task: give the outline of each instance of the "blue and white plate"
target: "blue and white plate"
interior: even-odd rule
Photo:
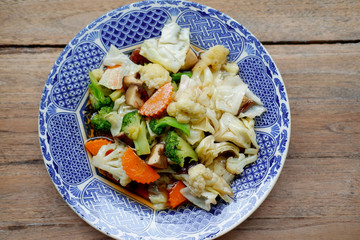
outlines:
[[[275,185],[285,161],[290,137],[290,112],[288,99],[283,81],[275,64],[263,46],[247,29],[230,17],[212,8],[192,2],[167,0],[138,2],[119,8],[108,13],[91,23],[75,36],[59,56],[50,72],[42,94],[39,113],[39,138],[44,161],[52,180],[62,197],[79,216],[95,228],[114,238],[129,239],[204,239],[217,237],[233,229],[257,209]],[[260,149],[257,161],[249,166],[231,185],[235,195],[233,202],[229,204],[221,202],[208,212],[189,204],[174,210],[156,211],[125,192],[120,191],[117,185],[106,179],[90,163],[90,157],[84,148],[84,144],[90,133],[85,124],[88,120],[87,109],[88,70],[100,67],[102,59],[112,44],[125,51],[132,50],[146,39],[159,37],[163,26],[169,20],[175,20],[180,26],[190,28],[192,44],[200,48],[206,49],[217,44],[225,45],[230,51],[230,59],[239,65],[241,77],[255,94],[260,97],[267,109],[266,113],[256,119],[256,134]]]

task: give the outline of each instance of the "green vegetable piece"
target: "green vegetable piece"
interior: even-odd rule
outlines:
[[[102,86],[100,86],[97,80],[91,71],[89,71],[90,82],[89,87],[89,97],[91,104],[95,110],[98,110],[105,106],[111,106],[113,103],[110,97],[106,96],[106,90],[104,90]]]
[[[175,83],[179,83],[182,75],[186,75],[190,77],[191,79],[192,75],[192,72],[180,72],[176,73],[171,73],[172,81],[177,82]]]
[[[173,91],[176,92],[178,89],[178,85],[175,81],[171,81],[173,87]]]
[[[121,131],[125,133],[128,137],[134,141],[135,149],[138,155],[143,155],[150,154],[150,148],[149,143],[147,137],[147,130],[145,121],[143,121],[142,116],[136,111],[126,113],[123,119]]]
[[[152,119],[149,124],[150,127],[153,132],[158,135],[162,134],[167,126],[170,126],[178,129],[185,133],[188,136],[190,136],[190,126],[189,124],[179,123],[176,119],[172,117],[167,116],[160,119]]]
[[[110,94],[109,96],[114,103],[116,99],[120,98],[123,93],[123,90],[119,89],[115,91]]]
[[[91,122],[95,128],[95,129],[99,130],[106,131],[110,130],[111,126],[111,123],[106,120],[105,117],[106,115],[112,111],[112,107],[104,106],[106,107],[102,107],[98,112],[94,114],[91,120]]]
[[[165,140],[165,155],[173,162],[181,166],[182,167],[184,166],[185,160],[189,160],[189,162],[194,161],[198,161],[198,157],[196,153],[189,144],[183,139],[174,131],[169,131],[167,136]]]

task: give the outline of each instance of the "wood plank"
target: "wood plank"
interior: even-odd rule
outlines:
[[[282,173],[274,189],[256,212],[246,221],[220,239],[303,239],[337,239],[340,235],[342,239],[355,239],[360,233],[360,150],[359,146],[360,138],[360,104],[360,44],[331,44],[329,45],[276,45],[266,46],[281,72],[287,88],[291,105],[292,121],[292,137],[288,157]],[[0,234],[6,239],[24,239],[24,235],[31,239],[67,239],[71,237],[78,239],[107,239],[107,237],[85,223],[68,207],[54,187],[43,164],[38,141],[37,126],[38,108],[42,89],[52,65],[62,49],[58,48],[1,48],[0,53],[0,148]]]
[[[297,159],[289,158],[277,184],[269,196],[255,213],[246,221],[222,239],[241,239],[245,237],[256,238],[267,235],[271,240],[277,237],[284,238],[291,236],[295,239],[301,239],[305,236],[314,239],[320,239],[331,227],[331,232],[335,236],[342,236],[346,239],[353,239],[359,232],[360,219],[358,215],[360,211],[359,186],[359,161],[355,159],[347,159],[343,162],[343,158],[323,159],[315,158]],[[64,202],[53,186],[43,164],[30,164],[4,165],[0,166],[1,195],[0,230],[10,239],[19,239],[25,234],[32,237],[31,239],[46,238],[64,239],[72,235],[79,239],[103,239],[103,237],[79,218]],[[338,167],[338,162],[342,162],[342,168]]]
[[[291,145],[289,155],[293,157],[336,157],[345,156],[352,158],[360,159],[360,127],[359,123],[360,115],[360,44],[338,44],[334,45],[310,45],[288,46],[266,46],[275,61],[283,77],[289,95],[292,120],[292,130]]]
[[[338,157],[344,155],[353,158],[359,158],[360,127],[358,123],[360,116],[359,106],[360,84],[359,62],[360,44],[348,44],[344,45],[284,46],[266,46],[282,73],[290,99],[291,106],[293,133],[289,155],[300,157]],[[1,49],[0,62],[2,67],[0,74],[1,88],[4,93],[0,95],[0,128],[1,134],[7,143],[0,146],[4,161],[25,161],[34,160],[34,155],[39,158],[40,154],[34,146],[37,142],[37,112],[42,90],[48,74],[61,49],[29,49],[25,52],[21,49],[11,49]],[[342,63],[340,70],[336,70],[335,66],[336,62]],[[23,149],[18,150],[18,144],[23,144]],[[349,142],[349,134],[353,139]],[[308,141],[311,137],[315,141]],[[18,69],[19,65],[24,67]],[[302,152],[301,149],[308,149]]]
[[[346,1],[338,1],[334,0],[328,1],[303,0],[287,1],[276,0],[271,2],[263,0],[259,1],[228,0],[225,5],[222,1],[212,0],[200,0],[196,2],[215,8],[227,14],[248,28],[260,41],[271,42],[286,42],[293,41],[297,42],[326,41],[355,41],[360,39],[360,30],[357,25],[360,17],[360,2],[356,0]],[[91,22],[109,11],[130,3],[136,2],[136,0],[103,1],[103,2],[83,0],[45,1],[28,0],[24,1],[12,1],[6,0],[0,2],[0,20],[1,24],[0,33],[0,45],[39,45],[66,44],[82,29]]]
[[[62,49],[40,49],[6,48],[0,50],[0,57],[1,69],[0,78],[0,90],[1,88],[0,100],[0,163],[26,162],[30,163],[41,159],[41,153],[39,150],[38,127],[38,112],[41,95],[46,80],[51,68]]]

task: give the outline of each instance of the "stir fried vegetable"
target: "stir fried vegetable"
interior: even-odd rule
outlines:
[[[167,126],[170,126],[178,129],[185,133],[188,136],[190,136],[190,126],[189,124],[179,123],[176,119],[172,117],[167,116],[160,119],[153,119],[151,120],[149,125],[151,129],[154,133],[158,135],[162,134]]]
[[[165,153],[168,158],[173,162],[183,167],[186,159],[187,161],[187,158],[189,162],[194,161],[198,161],[198,157],[196,153],[191,146],[174,131],[169,131],[165,141]]]
[[[102,130],[106,131],[110,130],[111,126],[110,122],[107,121],[105,117],[108,114],[112,111],[112,107],[104,106],[96,113],[94,115],[91,120],[91,122],[97,130]]]
[[[147,138],[147,131],[146,124],[143,120],[141,115],[139,115],[137,111],[132,111],[134,112],[127,113],[124,117],[123,119],[121,131],[125,133],[128,137],[134,141],[135,148],[138,155],[145,155],[150,153],[150,147]]]
[[[160,175],[148,165],[129,147],[128,146],[122,157],[122,162],[123,168],[128,176],[134,181],[138,182],[139,183],[148,183],[153,182],[160,178]]]
[[[221,45],[216,45],[205,51],[195,50],[190,46],[189,31],[181,28],[175,22],[165,25],[160,39],[148,39],[129,56],[112,45],[104,59],[100,68],[90,72],[89,98],[92,108],[91,126],[97,131],[90,131],[96,134],[102,131],[112,135],[112,140],[102,137],[85,142],[85,147],[92,155],[91,163],[113,181],[150,201],[155,209],[175,208],[187,201],[209,212],[212,204],[217,204],[218,197],[229,202],[233,194],[230,185],[236,175],[241,173],[246,165],[255,161],[260,148],[256,141],[255,124],[254,119],[266,110],[258,97],[248,89],[248,85],[241,80],[237,63],[228,62],[229,50]]]
[[[98,110],[105,106],[109,106],[113,103],[110,97],[106,96],[105,97],[106,91],[101,85],[100,86],[97,80],[91,71],[89,71],[90,82],[89,87],[89,97],[92,107],[96,110]]]

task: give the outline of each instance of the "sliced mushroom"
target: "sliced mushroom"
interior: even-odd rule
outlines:
[[[150,62],[148,59],[141,55],[140,54],[141,48],[136,48],[138,49],[135,49],[129,57],[130,60],[134,62],[134,63],[139,65],[143,65]]]
[[[161,143],[159,143],[152,147],[150,155],[147,161],[147,164],[154,167],[161,169],[163,169],[167,168],[168,165],[167,158],[164,151],[165,149],[165,144]]]
[[[245,95],[240,106],[240,108],[238,114],[246,112],[255,102],[247,97]]]
[[[120,133],[113,137],[118,140],[119,140],[132,147],[134,147],[134,144],[133,140],[128,137],[124,132],[120,132]]]
[[[131,85],[130,85],[126,91],[125,95],[125,99],[126,103],[127,104],[135,108],[140,108],[144,103],[145,102],[141,94],[142,91],[140,86],[133,84]],[[145,92],[146,94],[146,91]]]
[[[123,86],[126,91],[127,89],[130,85],[135,85],[142,86],[143,82],[139,79],[139,73],[136,73],[136,74],[124,76],[123,81]]]
[[[181,70],[189,70],[193,68],[198,61],[199,60],[197,55],[195,53],[190,47],[186,55],[184,64],[181,68]]]

